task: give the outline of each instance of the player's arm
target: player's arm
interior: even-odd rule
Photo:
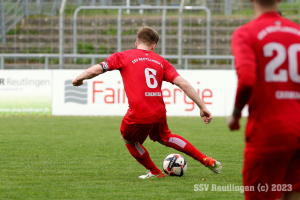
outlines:
[[[252,46],[251,47],[252,42],[251,38],[245,31],[239,30],[233,35],[232,44],[232,50],[235,57],[235,61],[236,69],[238,77],[238,83],[236,96],[234,109],[231,116],[227,119],[227,124],[230,130],[237,130],[240,128],[239,124],[239,120],[241,117],[241,112],[242,110],[249,100],[251,96],[252,90],[256,82],[256,72],[257,68],[256,63],[256,55]]]
[[[103,69],[102,65],[98,64],[97,64],[93,66],[85,70],[85,71],[72,81],[74,87],[75,86],[79,86],[83,84],[83,80],[88,79],[94,78],[95,77],[103,73]]]
[[[173,81],[173,83],[183,90],[188,97],[196,103],[200,110],[200,115],[206,124],[210,123],[210,122],[212,119],[211,113],[210,112],[206,107],[204,103],[203,103],[195,89],[190,85],[190,83],[180,76],[177,76]]]

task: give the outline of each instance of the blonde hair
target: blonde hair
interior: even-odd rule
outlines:
[[[144,44],[148,46],[150,46],[154,44],[157,44],[159,40],[159,34],[153,29],[147,26],[144,26],[140,27],[137,33],[137,40],[138,44]]]

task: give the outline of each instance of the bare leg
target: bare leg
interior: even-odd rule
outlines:
[[[123,137],[122,138],[126,145],[127,144],[131,144],[135,142],[125,140]]]

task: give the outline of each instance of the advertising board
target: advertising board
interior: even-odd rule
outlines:
[[[1,70],[0,77],[0,114],[11,115],[29,114],[48,115],[52,113],[51,107],[52,79],[52,70]]]
[[[123,116],[128,108],[128,101],[123,87],[123,83],[119,71],[111,71],[90,80],[86,80],[84,85],[79,87],[73,87],[71,83],[72,79],[78,76],[84,70],[53,70],[53,83],[52,106],[53,115],[81,115],[104,116]],[[178,70],[179,74],[190,82],[196,90],[200,97],[214,116],[227,116],[231,114],[233,108],[237,82],[236,72],[232,70]],[[167,82],[163,82],[162,89],[162,93],[166,106],[168,116],[199,116],[199,109],[184,93],[180,88]]]

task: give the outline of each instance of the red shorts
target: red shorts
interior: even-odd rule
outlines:
[[[275,153],[263,153],[259,152],[245,151],[244,167],[243,172],[243,181],[245,193],[246,200],[273,200],[277,199],[281,197],[283,192],[289,192],[293,191],[300,192],[300,149],[294,151]],[[251,191],[252,188],[255,191]],[[247,187],[249,191],[247,191]]]
[[[141,124],[133,122],[129,118],[125,116],[122,121],[120,129],[122,135],[125,140],[135,142],[139,142],[141,145],[145,141],[149,134],[150,139],[154,141],[161,141],[166,142],[170,139],[171,132],[168,127],[167,121],[166,119],[162,122],[153,123],[149,124]]]

